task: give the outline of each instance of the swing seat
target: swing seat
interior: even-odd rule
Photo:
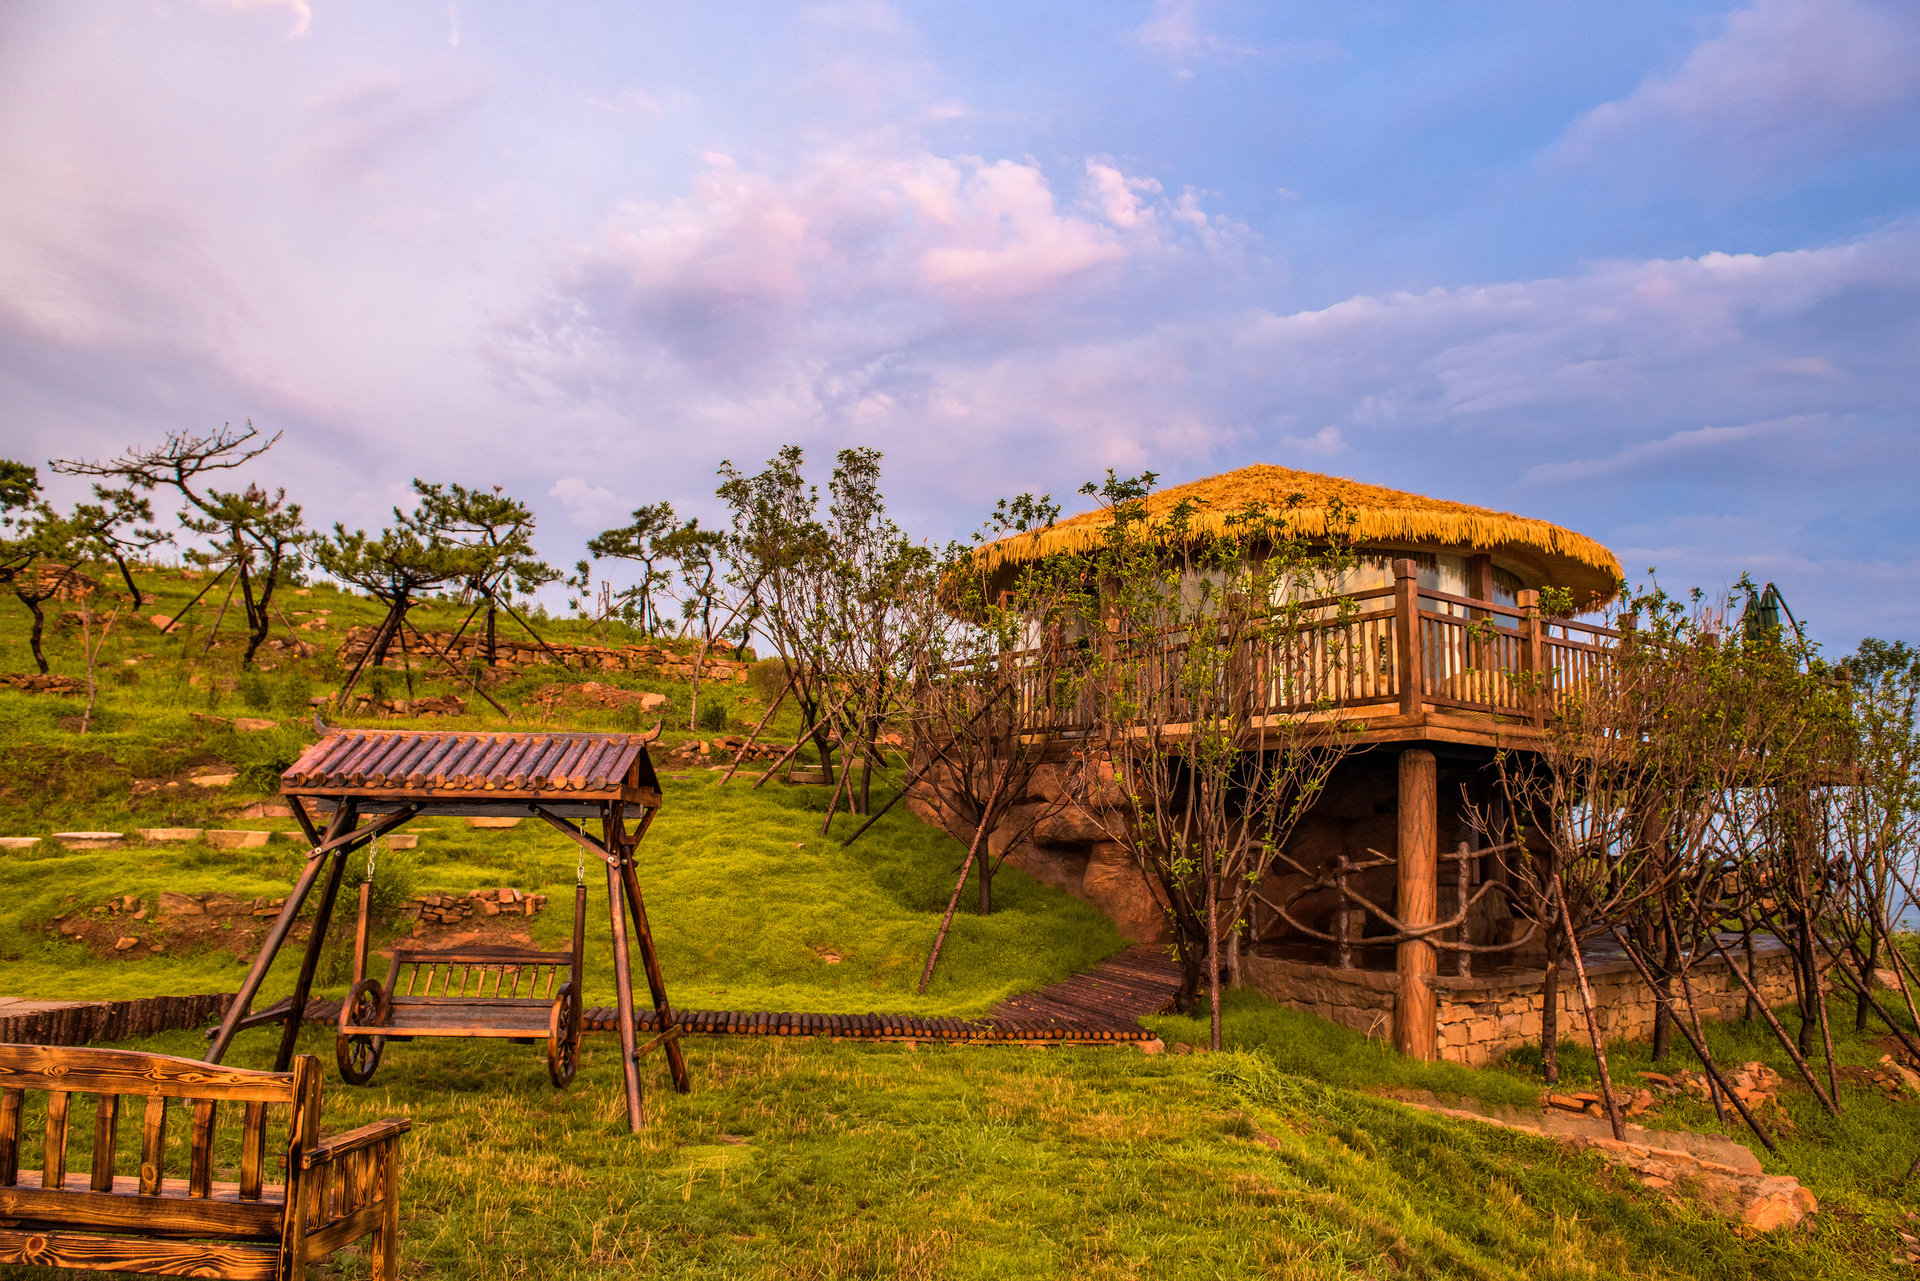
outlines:
[[[385,983],[366,978],[357,983],[338,1016],[337,1048],[343,1075],[357,1085],[371,1079],[383,1041],[428,1037],[502,1039],[525,1045],[547,1040],[550,1075],[558,1088],[572,1079],[581,1033],[581,1007],[571,978],[577,962],[572,953],[497,946],[472,946],[452,950],[395,949]]]
[[[371,1080],[387,1040],[408,1041],[421,1037],[500,1039],[529,1045],[545,1039],[550,1078],[557,1089],[570,1083],[577,1067],[583,1012],[580,990],[583,957],[585,888],[576,886],[572,949],[561,952],[500,945],[477,945],[441,950],[395,947],[383,982],[365,976],[364,948],[356,949],[355,982],[339,1013],[335,1055],[343,1080],[359,1086]],[[363,885],[359,938],[366,938],[368,895]]]

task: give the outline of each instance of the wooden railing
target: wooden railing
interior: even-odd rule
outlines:
[[[1252,716],[1298,714],[1327,709],[1376,709],[1379,714],[1414,716],[1429,712],[1473,715],[1541,726],[1569,693],[1604,677],[1622,633],[1612,628],[1541,615],[1536,592],[1521,592],[1516,606],[1419,588],[1413,561],[1395,561],[1395,585],[1301,603],[1300,612],[1310,621],[1288,628],[1284,638],[1246,642],[1229,667],[1234,696]],[[1079,733],[1091,728],[1095,718],[1090,692],[1067,671],[1073,664],[1045,662],[1039,650],[1006,654],[1001,671],[1013,680],[1024,725],[1029,733]],[[1178,635],[1112,643],[1136,647],[1123,664],[1145,721],[1179,723],[1192,717],[1178,677],[1189,642]]]

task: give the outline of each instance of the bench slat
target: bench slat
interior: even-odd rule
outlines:
[[[192,1139],[189,1181],[189,1196],[203,1198],[208,1197],[211,1179],[211,1162],[215,1131],[215,1101],[209,1098],[196,1101],[193,1118]]]
[[[188,1098],[204,1097],[286,1103],[292,1100],[291,1074],[257,1072],[173,1057],[124,1051],[94,1050],[78,1062],[60,1047],[0,1044],[0,1089],[24,1089]]]
[[[29,1187],[0,1189],[0,1218],[31,1220],[75,1226],[185,1234],[197,1233],[278,1240],[284,1201],[240,1201],[235,1183],[216,1184],[207,1198],[189,1197],[183,1180],[165,1179],[163,1196],[141,1195],[136,1178],[119,1176],[112,1193],[71,1188],[63,1191]],[[284,1189],[275,1188],[276,1196],[283,1196]]]
[[[0,1089],[0,1187],[10,1187],[15,1184],[18,1170],[18,1143],[24,1091],[17,1088]]]
[[[309,1234],[307,1240],[308,1252],[316,1257],[330,1253],[381,1228],[385,1206],[383,1202],[376,1202]]]
[[[147,1097],[142,1132],[142,1152],[139,1179],[139,1190],[142,1195],[159,1195],[164,1175],[164,1161],[167,1100],[165,1096],[156,1094]]]
[[[119,1108],[119,1096],[110,1094],[98,1094],[96,1098],[95,1130],[89,1187],[96,1192],[110,1192],[114,1186]]]
[[[257,1102],[248,1102],[245,1107],[242,1142],[239,1195],[242,1200],[259,1200],[263,1194],[261,1183],[266,1141],[265,1118],[266,1104]]]
[[[0,1262],[101,1271],[131,1271],[170,1276],[215,1276],[242,1281],[274,1281],[278,1264],[277,1251],[261,1247],[94,1237],[58,1232],[36,1233],[0,1229]]]
[[[64,1186],[66,1176],[67,1132],[71,1095],[64,1091],[53,1091],[48,1094],[45,1128],[42,1177],[42,1188],[60,1189]]]

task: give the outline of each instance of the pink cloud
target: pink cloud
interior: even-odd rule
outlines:
[[[1723,31],[1697,45],[1675,71],[1648,79],[1625,98],[1596,107],[1576,120],[1550,154],[1559,163],[1602,164],[1671,157],[1740,187],[1782,171],[1811,169],[1842,156],[1913,138],[1920,113],[1920,9],[1901,0],[1758,0],[1728,16]]]

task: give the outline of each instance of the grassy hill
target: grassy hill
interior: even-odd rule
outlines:
[[[411,1275],[458,1277],[1778,1277],[1911,1276],[1901,1232],[1917,1228],[1899,1177],[1920,1146],[1920,1101],[1844,1084],[1845,1118],[1830,1122],[1802,1092],[1784,1096],[1794,1128],[1768,1169],[1798,1175],[1823,1201],[1809,1228],[1758,1239],[1552,1143],[1411,1111],[1386,1097],[1406,1089],[1524,1104],[1541,1091],[1524,1057],[1486,1071],[1413,1063],[1346,1031],[1238,993],[1227,1006],[1228,1053],[1147,1057],[1133,1050],[957,1049],[746,1039],[691,1041],[694,1093],[675,1097],[649,1059],[647,1132],[625,1133],[611,1038],[591,1037],[574,1087],[552,1091],[537,1047],[419,1042],[391,1045],[372,1087],[352,1090],[333,1080],[331,1031],[309,1027],[301,1045],[326,1063],[328,1130],[396,1113],[414,1117],[404,1172],[404,1253]],[[1096,962],[1124,941],[1085,905],[1007,870],[992,917],[959,916],[942,970],[924,999],[911,991],[962,850],[899,808],[850,850],[820,833],[824,788],[729,784],[698,764],[667,769],[666,806],[639,853],[669,990],[683,1007],[968,1013]],[[280,598],[296,637],[319,646],[308,658],[267,650],[268,671],[239,673],[232,619],[208,649],[212,608],[165,638],[144,616],[175,613],[199,583],[149,574],[159,601],[117,622],[102,654],[99,704],[87,734],[77,733],[84,699],[0,689],[0,834],[171,826],[289,829],[287,820],[238,818],[312,736],[309,700],[338,686],[333,651],[346,627],[375,620],[374,605],[324,588]],[[214,850],[202,842],[0,853],[0,995],[103,997],[232,989],[247,951],[209,933],[190,947],[109,949],[61,935],[59,925],[113,898],[191,891],[274,898],[290,886],[301,848],[279,839],[257,850]],[[375,881],[384,896],[509,885],[551,896],[528,932],[554,945],[564,936],[577,861],[572,847],[544,827],[478,832],[455,820],[421,820],[419,848],[385,855]],[[490,687],[524,725],[637,728],[632,710],[585,707],[552,695],[589,677],[535,668]],[[598,672],[591,680],[668,696],[663,749],[688,739],[683,684]],[[589,1002],[609,999],[604,890],[591,883]],[[0,670],[29,671],[23,609],[0,610]],[[1789,1066],[1748,1028],[1716,1028],[1725,1058]],[[750,683],[714,690],[730,724],[756,720],[765,694]],[[83,674],[75,631],[50,627],[47,645],[57,673]],[[144,1048],[197,1056],[205,1040],[186,1031],[149,1039]],[[275,1037],[241,1036],[229,1061],[264,1065]],[[1841,1036],[1843,1061],[1871,1064],[1884,1049],[1873,1037]],[[500,727],[491,711],[391,725]],[[1166,1040],[1203,1041],[1199,1019],[1157,1019]],[[1665,1122],[1713,1129],[1711,1111],[1679,1101]],[[346,962],[337,949],[323,968],[323,990],[341,992]],[[1621,1046],[1616,1072],[1632,1084],[1645,1051]],[[1591,1058],[1568,1046],[1569,1085],[1581,1087]],[[581,622],[543,624],[551,639],[587,639]],[[204,789],[190,780],[209,771],[238,775],[231,787]],[[273,729],[246,733],[217,718],[276,719]],[[422,625],[455,626],[456,610],[436,602]],[[452,681],[421,677],[417,695],[456,693]],[[364,1260],[346,1258],[333,1275],[364,1276]],[[290,952],[266,994],[285,992]]]

